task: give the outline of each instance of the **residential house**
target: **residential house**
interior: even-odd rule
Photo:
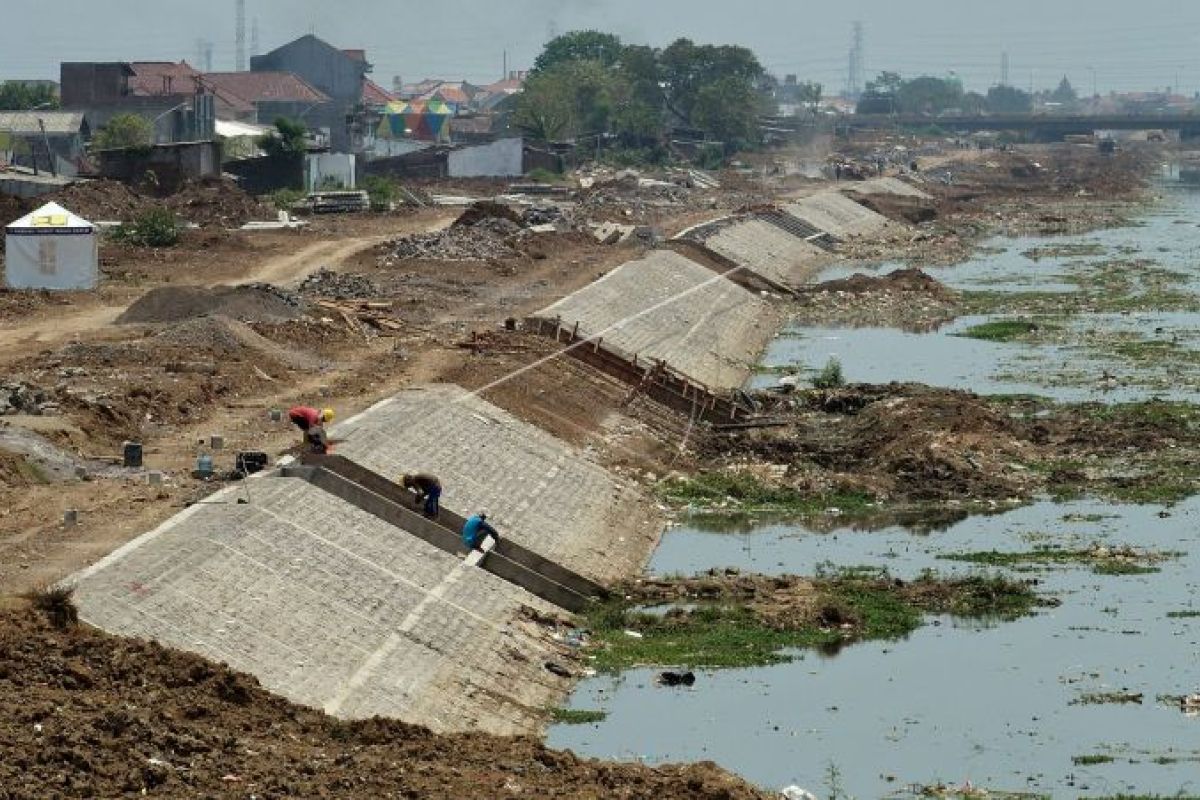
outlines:
[[[217,110],[215,97],[197,81],[199,73],[183,62],[64,62],[59,66],[63,109],[83,112],[92,132],[100,129],[114,116],[127,113],[139,114],[153,123],[155,142],[199,141],[212,139]]]
[[[288,72],[259,71],[255,72],[237,72],[205,73],[202,78],[204,84],[217,93],[239,98],[250,106],[253,111],[249,118],[234,118],[238,121],[255,123],[261,125],[272,125],[277,118],[284,117],[304,123],[310,128],[321,127],[317,121],[327,119],[333,114],[331,98],[299,76]]]
[[[341,50],[312,35],[305,35],[264,55],[252,56],[251,61],[251,72],[290,72],[303,79],[330,99],[329,103],[311,110],[305,121],[312,125],[328,129],[332,148],[336,151],[351,152],[355,145],[355,124],[352,119],[360,112],[363,102],[364,79],[372,69],[362,50]]]

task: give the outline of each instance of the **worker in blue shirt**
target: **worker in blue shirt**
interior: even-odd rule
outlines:
[[[494,539],[499,540],[499,534],[487,521],[487,514],[481,512],[467,519],[462,530],[462,539],[465,546],[470,550],[479,549],[486,535],[491,535]]]

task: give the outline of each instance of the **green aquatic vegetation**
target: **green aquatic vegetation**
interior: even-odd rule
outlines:
[[[1094,545],[1088,548],[1074,549],[1045,545],[1027,551],[1003,552],[995,550],[944,554],[937,556],[941,559],[997,567],[1016,569],[1026,567],[1074,564],[1091,566],[1094,573],[1101,575],[1132,575],[1158,572],[1159,568],[1153,565],[1167,559],[1179,557],[1179,553],[1138,552],[1128,547],[1111,548],[1103,545]]]
[[[1083,766],[1090,765],[1097,765],[1111,763],[1115,761],[1114,757],[1102,754],[1090,754],[1086,755],[1081,755],[1072,757],[1072,764]]]
[[[1096,693],[1086,693],[1071,702],[1071,705],[1102,705],[1141,704],[1144,700],[1144,694],[1140,693],[1116,692],[1100,692]]]
[[[596,710],[553,708],[551,712],[551,718],[554,723],[575,725],[582,724],[593,724],[604,720],[607,716],[607,712]]]
[[[1181,610],[1179,611],[1175,611],[1167,612],[1166,617],[1176,619],[1200,618],[1200,610]]]
[[[999,342],[1008,342],[1026,339],[1044,330],[1055,330],[1057,326],[1023,320],[997,320],[972,326],[957,335],[962,337]]]
[[[900,639],[919,627],[924,613],[941,613],[970,618],[1010,619],[1030,612],[1040,600],[1025,583],[991,576],[944,579],[930,574],[908,583],[875,577],[856,577],[865,573],[851,571],[842,576],[805,581],[793,578],[768,581],[747,596],[742,583],[726,585],[699,580],[694,596],[680,598],[662,614],[644,611],[645,597],[638,597],[636,587],[590,609],[585,616],[597,669],[611,672],[641,666],[678,666],[717,668],[764,666],[792,661],[803,648],[833,651],[856,641]],[[688,579],[674,579],[686,585]]]

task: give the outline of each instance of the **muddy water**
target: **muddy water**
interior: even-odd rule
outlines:
[[[999,517],[972,518],[937,534],[917,535],[896,527],[872,534],[843,530],[822,535],[792,525],[771,526],[743,535],[680,528],[667,535],[650,568],[656,573],[693,572],[721,564],[764,573],[812,574],[822,563],[884,565],[897,577],[912,577],[926,568],[965,573],[977,568],[936,558],[940,554],[986,549],[1025,550],[1048,542],[1083,545],[1099,541],[1187,553],[1163,564],[1161,573],[1139,576],[1098,576],[1083,566],[1059,566],[1026,574],[1064,603],[1028,619],[991,626],[934,618],[905,641],[856,645],[831,658],[807,652],[791,664],[761,669],[703,672],[692,690],[669,690],[654,685],[652,670],[595,678],[582,685],[570,705],[607,711],[608,717],[596,726],[558,726],[551,731],[550,744],[594,756],[647,759],[652,762],[711,759],[768,788],[796,783],[821,795],[829,763],[838,765],[846,792],[859,798],[883,796],[913,782],[945,781],[1066,796],[1134,790],[1168,793],[1200,790],[1200,721],[1155,698],[1200,690],[1200,618],[1167,618],[1166,612],[1200,608],[1200,502],[1191,501],[1161,519],[1152,507],[1119,507],[1089,503],[1033,505]],[[1078,704],[1084,693],[1117,692],[1143,693],[1141,704]],[[1081,767],[1073,757],[1109,755],[1113,762]]]
[[[1130,226],[1096,231],[1077,235],[996,237],[986,242],[976,257],[964,263],[947,267],[921,266],[937,279],[958,290],[1073,292],[1078,287],[1067,278],[1081,265],[1109,258],[1151,259],[1157,266],[1191,274],[1190,288],[1200,288],[1200,187],[1188,188],[1167,179],[1155,188],[1161,200]],[[856,273],[885,274],[905,265],[894,262],[877,265],[838,265],[823,271],[818,279],[822,281],[844,278]],[[1055,250],[1037,252],[1048,247]],[[1036,259],[1026,254],[1038,254]]]
[[[1182,348],[1197,348],[1200,314],[1185,312],[1144,312],[1125,314],[1085,314],[1054,321],[1065,329],[1060,343],[991,342],[961,336],[970,326],[1013,317],[1004,315],[962,317],[934,332],[917,334],[886,328],[807,328],[794,330],[773,341],[763,361],[770,368],[820,369],[831,357],[840,361],[848,382],[884,383],[914,379],[930,385],[974,391],[981,394],[1036,394],[1064,402],[1097,400],[1112,403],[1143,400],[1155,397],[1173,400],[1200,401],[1200,374],[1178,375],[1169,362],[1156,366],[1145,363],[1140,374],[1132,375],[1128,364],[1103,352],[1105,337],[1126,336],[1146,341],[1172,341]],[[778,380],[777,374],[760,374],[751,379],[752,388],[768,388]],[[1089,349],[1087,342],[1095,340],[1098,346]]]
[[[1036,343],[978,341],[960,336],[970,326],[1014,315],[965,317],[930,333],[909,333],[887,328],[793,328],[771,343],[763,363],[774,369],[817,370],[833,357],[840,361],[848,381],[881,382],[916,380],[933,385],[993,394],[1037,394],[1061,401],[1128,402],[1156,398],[1200,402],[1200,375],[1191,356],[1170,352],[1135,363],[1110,351],[1115,343],[1150,342],[1195,350],[1200,342],[1200,314],[1188,312],[1142,312],[1138,313],[1084,313],[1047,319],[1063,329],[1061,335],[1039,338]],[[1098,270],[1121,271],[1113,262],[1139,261],[1156,270],[1169,270],[1179,282],[1167,284],[1170,288],[1200,293],[1200,191],[1162,183],[1162,200],[1132,226],[1071,236],[1000,238],[990,241],[972,260],[952,267],[928,267],[938,279],[956,289],[1008,292],[1076,292],[1098,277]],[[899,265],[887,264],[871,269],[841,266],[828,270],[821,279],[841,278],[858,271],[887,273]],[[765,374],[752,379],[754,389],[772,385],[778,377]]]
[[[801,652],[793,663],[768,668],[702,672],[692,690],[660,688],[651,669],[593,678],[581,685],[569,706],[608,712],[601,724],[552,727],[548,743],[593,756],[663,762],[711,759],[768,788],[797,784],[825,797],[829,765],[836,765],[845,794],[862,798],[897,794],[907,783],[963,783],[1067,797],[1131,792],[1200,794],[1200,723],[1158,697],[1200,692],[1200,617],[1169,617],[1167,612],[1200,611],[1200,500],[1193,499],[1160,516],[1156,507],[1045,503],[914,532],[900,526],[865,532],[781,523],[725,526],[724,533],[683,526],[666,534],[650,568],[659,574],[732,566],[754,572],[813,574],[821,564],[886,566],[897,577],[911,577],[930,567],[947,574],[974,571],[973,565],[939,559],[939,554],[992,549],[1026,551],[1042,543],[1084,547],[1098,541],[1185,553],[1148,576],[1099,576],[1085,566],[1061,565],[1021,573],[1064,602],[1027,619],[991,625],[934,618],[904,641],[855,645],[835,657]],[[1153,396],[1200,401],[1198,382],[1150,363],[1117,362],[1087,344],[1090,337],[1159,337],[1196,350],[1200,314],[1158,313],[1084,314],[1058,319],[1064,335],[1034,344],[985,342],[953,335],[989,317],[964,318],[934,333],[914,334],[880,328],[794,330],[775,342],[763,363],[816,369],[838,356],[850,381],[916,381],[989,393],[1033,393],[1065,400],[1127,401]],[[1200,193],[1164,187],[1165,201],[1132,227],[1064,237],[996,239],[974,260],[954,267],[930,269],[939,280],[961,290],[1071,292],[1080,289],[1079,272],[1114,259],[1148,259],[1158,266],[1188,274],[1180,288],[1200,292]],[[1080,703],[1086,693],[1142,694],[1139,703]],[[1091,377],[1110,371],[1135,377],[1128,385],[1097,385]],[[866,269],[829,270],[828,280]],[[1105,757],[1106,763],[1075,763],[1078,757]]]

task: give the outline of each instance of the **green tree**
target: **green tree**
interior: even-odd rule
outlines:
[[[869,81],[866,85],[866,92],[871,93],[886,94],[890,94],[894,95],[898,93],[904,81],[898,72],[883,71],[874,81]]]
[[[1077,102],[1078,98],[1077,94],[1067,77],[1064,75],[1056,89],[1051,93],[1050,97],[1051,101],[1067,106],[1073,105]]]
[[[536,139],[554,141],[608,132],[615,105],[628,88],[622,84],[619,73],[596,61],[567,61],[531,76],[525,85],[514,118],[515,124]]]
[[[617,36],[592,30],[568,32],[550,41],[536,60],[534,66],[534,73],[546,71],[562,63],[584,61],[594,61],[606,66],[613,66],[620,60],[623,53],[623,45]]]
[[[1032,110],[1032,96],[1027,92],[1015,87],[999,85],[989,88],[986,99],[986,107],[988,111],[995,113],[1024,113]]]
[[[285,159],[299,159],[306,153],[307,145],[306,128],[302,122],[282,117],[277,117],[274,123],[275,131],[269,131],[258,138],[256,144],[271,157]]]
[[[52,88],[47,86],[33,86],[20,82],[11,81],[0,84],[0,111],[32,110],[38,108],[58,109],[60,104]]]
[[[692,123],[726,144],[728,149],[744,147],[754,143],[757,138],[758,126],[757,116],[760,95],[743,79],[735,76],[729,76],[708,84],[700,89],[692,107]]]
[[[811,109],[821,102],[824,88],[821,83],[808,81],[804,81],[797,84],[797,96],[800,102],[807,104]]]
[[[100,150],[150,147],[153,141],[153,126],[148,120],[136,114],[122,113],[114,116],[108,122],[92,139],[93,148]]]
[[[961,83],[955,80],[928,76],[920,76],[901,85],[896,97],[898,107],[902,113],[937,113],[954,108],[960,108],[964,94]]]
[[[691,114],[703,89],[725,79],[736,79],[743,90],[753,92],[758,81],[765,75],[765,71],[751,50],[736,46],[695,45],[690,39],[681,38],[662,51],[659,59],[661,80],[663,84],[668,107],[682,119],[695,124]]]

